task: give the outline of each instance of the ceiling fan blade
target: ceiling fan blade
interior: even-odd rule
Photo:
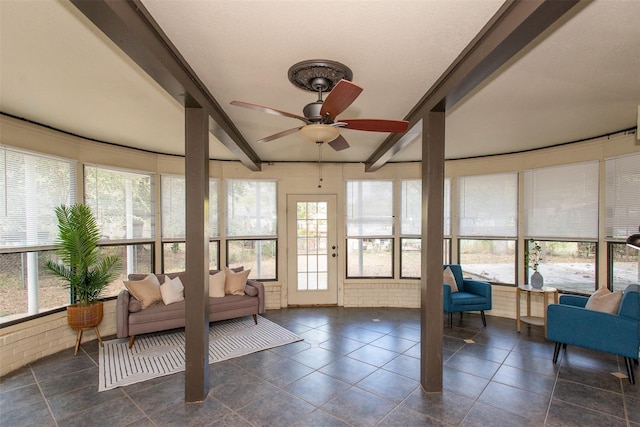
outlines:
[[[297,119],[302,121],[307,124],[311,123],[307,118],[291,113],[260,105],[247,102],[234,100],[229,104],[255,110],[270,114],[288,117]]]
[[[279,138],[284,137],[297,132],[301,129],[301,127],[297,127],[295,128],[294,128],[283,131],[277,133],[263,138],[257,141],[259,143],[268,142]]]
[[[363,90],[363,88],[345,79],[341,79],[333,88],[324,101],[321,110],[321,115],[324,116],[328,113],[330,119],[333,119],[351,105]]]
[[[334,150],[339,151],[349,148],[349,145],[345,139],[341,134],[337,138],[329,142],[328,145],[331,146]]]
[[[365,131],[403,133],[408,129],[409,121],[399,120],[371,119],[340,119],[341,123],[346,123],[344,128],[348,129]]]

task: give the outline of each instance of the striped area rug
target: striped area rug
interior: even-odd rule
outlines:
[[[136,337],[133,349],[128,349],[128,339],[118,339],[104,342],[104,346],[99,351],[99,392],[139,382],[185,370],[185,336],[184,329],[164,333],[148,334]],[[254,323],[251,316],[224,321],[215,322],[210,325],[209,340],[209,364],[303,340],[303,339],[284,328],[262,317],[258,316],[258,325]]]

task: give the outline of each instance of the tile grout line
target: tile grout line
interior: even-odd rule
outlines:
[[[31,366],[29,364],[29,369],[34,379],[34,381],[44,401],[48,411],[52,418],[56,427],[58,426],[58,422],[55,416],[54,415],[48,400],[43,391],[40,385],[40,383]]]

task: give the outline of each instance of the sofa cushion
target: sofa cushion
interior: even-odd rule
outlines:
[[[133,313],[138,312],[142,310],[142,305],[140,301],[133,297],[132,296],[129,300],[129,304],[128,308],[129,312]]]
[[[254,297],[258,296],[259,292],[258,289],[253,286],[247,285],[246,284],[244,291],[245,295],[251,296]]]
[[[619,291],[611,292],[607,287],[601,288],[594,292],[589,298],[585,306],[586,309],[604,312],[613,314],[617,314],[623,294]]]
[[[244,291],[246,284],[248,276],[251,271],[250,269],[239,272],[235,272],[224,266],[225,282],[225,294],[230,295],[245,295]]]
[[[153,274],[148,274],[143,280],[135,281],[124,281],[125,286],[130,293],[141,302],[141,307],[143,310],[158,302],[162,301],[162,296],[160,290],[160,284],[157,277]]]
[[[220,298],[225,296],[225,271],[220,271],[214,274],[210,274],[209,279],[209,296],[215,298]]]
[[[444,270],[443,275],[443,283],[449,285],[451,288],[451,292],[454,293],[459,292],[455,278],[453,273],[449,267],[448,267]]]
[[[172,304],[184,300],[184,292],[183,294],[184,287],[180,277],[176,277],[172,279],[165,275],[165,281],[160,287],[162,299],[165,305]]]

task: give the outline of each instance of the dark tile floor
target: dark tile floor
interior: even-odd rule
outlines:
[[[468,314],[456,320],[453,328],[444,327],[443,392],[425,393],[419,385],[419,310],[375,308],[324,308],[273,309],[264,316],[302,336],[305,341],[210,365],[210,391],[205,403],[184,404],[184,374],[180,373],[125,387],[98,393],[97,343],[86,343],[76,358],[71,349],[43,359],[0,379],[0,425],[5,426],[419,426],[429,425],[492,426],[640,426],[640,386],[614,376],[612,372],[625,372],[624,362],[612,356],[569,347],[557,366],[552,363],[553,344],[546,342],[538,326],[516,333],[514,320],[487,316],[488,326],[483,329],[479,316]]]

